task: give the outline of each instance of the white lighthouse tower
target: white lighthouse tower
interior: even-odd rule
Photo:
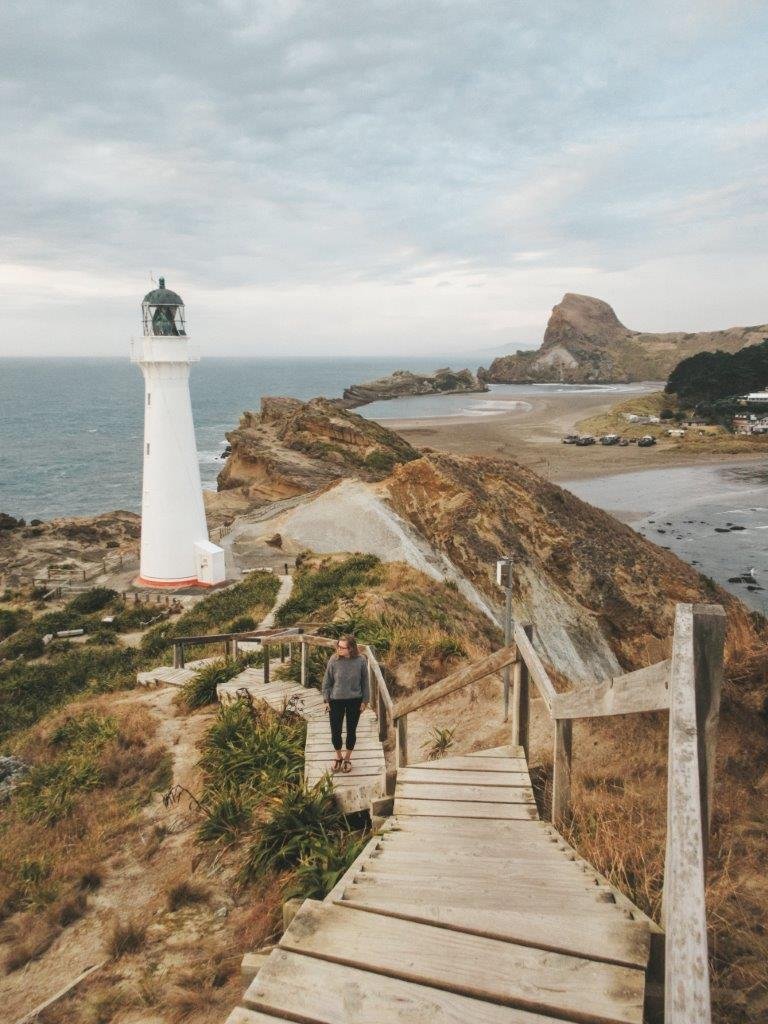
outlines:
[[[158,288],[147,293],[142,302],[143,339],[134,348],[131,359],[139,365],[145,381],[143,475],[140,574],[137,584],[154,587],[176,587],[217,584],[225,579],[224,550],[209,542],[197,454],[189,389],[189,366],[198,358],[191,353],[186,330],[184,304],[179,295],[165,287],[164,279],[160,278]]]

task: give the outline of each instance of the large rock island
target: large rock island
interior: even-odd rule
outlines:
[[[666,379],[671,371],[682,359],[702,351],[718,349],[732,353],[748,345],[758,344],[768,337],[768,325],[729,328],[724,330],[694,333],[676,332],[657,334],[638,332],[625,327],[619,320],[611,306],[596,297],[567,293],[552,311],[540,350],[522,351],[495,359],[488,370],[480,369],[479,376],[484,380],[497,383],[534,382],[599,383],[624,383],[634,381]]]
[[[403,397],[483,392],[489,391],[488,385],[480,380],[468,369],[454,371],[449,368],[442,368],[429,375],[419,374],[404,370],[396,370],[390,376],[351,386],[343,391],[343,403],[345,407],[351,408],[377,401]]]
[[[315,490],[343,477],[352,475],[368,481],[382,479],[398,464],[418,458],[420,454],[397,434],[324,398],[303,402],[294,398],[265,396],[261,401],[260,413],[244,412],[237,428],[226,435],[231,448],[226,463],[218,477],[218,491],[236,490],[251,503],[265,503]]]

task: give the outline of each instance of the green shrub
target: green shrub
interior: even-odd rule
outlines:
[[[115,631],[105,626],[92,634],[86,641],[86,645],[110,646],[114,646],[118,643]]]
[[[392,452],[376,449],[368,454],[364,460],[365,467],[375,471],[379,471],[387,473],[391,472],[394,466],[400,462],[396,455]]]
[[[0,667],[0,706],[3,710],[0,720],[0,740],[20,729],[26,728],[82,691],[103,692],[134,683],[139,659],[138,651],[129,648],[76,646],[44,662],[29,663],[22,661]]]
[[[299,782],[303,776],[305,725],[303,721],[290,714],[278,715],[263,705],[252,705],[247,699],[241,699],[220,708],[215,722],[206,735],[199,764],[205,774],[207,791],[218,793],[248,786],[263,792],[270,791],[287,782]]]
[[[4,640],[19,629],[28,619],[29,615],[18,610],[0,609],[0,640]]]
[[[329,606],[335,607],[339,599],[352,597],[363,586],[376,582],[380,576],[380,561],[375,555],[354,555],[342,562],[328,564],[315,569],[300,568],[294,578],[294,586],[291,596],[277,611],[275,618],[278,625],[289,626]]]
[[[10,661],[20,657],[34,659],[43,655],[45,649],[40,631],[32,625],[28,625],[14,633],[0,644],[0,658]]]
[[[225,631],[227,632],[236,633],[248,632],[256,629],[256,621],[252,616],[244,615],[236,618],[231,622]]]
[[[230,680],[242,670],[242,666],[238,660],[217,660],[203,667],[185,684],[180,693],[179,699],[188,709],[192,710],[217,702],[217,686]]]
[[[344,818],[336,803],[330,778],[326,776],[312,788],[302,785],[289,788],[268,798],[262,808],[268,816],[257,828],[255,838],[248,851],[243,870],[244,879],[250,881],[270,870],[280,871],[298,865],[301,859],[310,855],[315,840],[327,840],[336,833],[347,828]]]
[[[81,593],[66,604],[66,611],[87,614],[95,613],[102,610],[118,597],[117,592],[111,589],[102,587],[95,587]]]
[[[323,900],[362,851],[369,837],[349,831],[343,831],[321,837],[313,836],[308,843],[306,851],[300,858],[294,874],[293,881],[285,892],[285,898],[302,897],[300,898]]]

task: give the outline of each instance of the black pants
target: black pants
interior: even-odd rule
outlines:
[[[347,737],[346,742],[346,749],[353,750],[356,742],[356,731],[361,711],[362,698],[355,699],[330,699],[330,722],[332,741],[334,750],[340,750],[342,746],[342,728],[345,716]]]

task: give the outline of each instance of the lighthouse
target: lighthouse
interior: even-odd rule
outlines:
[[[198,359],[191,351],[186,328],[184,303],[179,295],[165,286],[165,280],[161,276],[158,287],[145,296],[142,303],[143,339],[133,347],[132,360],[139,365],[145,381],[141,544],[139,585],[154,587],[210,586],[225,580],[224,551],[209,541],[197,454],[189,388],[190,365]]]

